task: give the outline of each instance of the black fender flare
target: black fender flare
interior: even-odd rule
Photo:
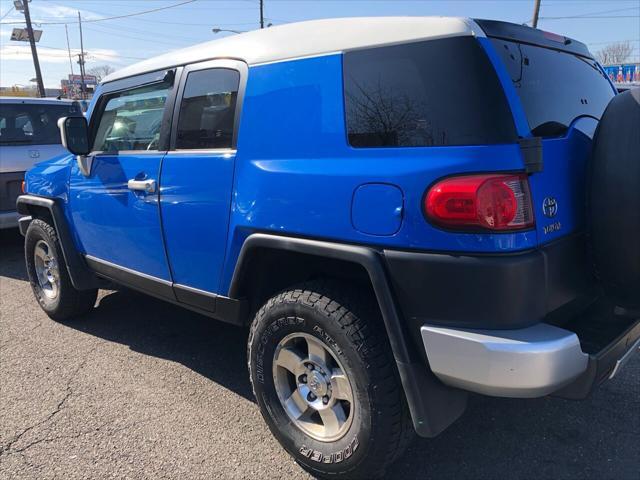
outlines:
[[[53,225],[58,235],[67,269],[73,287],[78,290],[87,290],[100,287],[100,282],[87,266],[83,258],[76,249],[63,211],[59,199],[28,194],[19,196],[16,202],[17,210],[19,214],[28,216],[20,219],[20,231],[24,235],[33,216],[44,209],[48,212],[53,222]]]
[[[240,286],[243,278],[251,273],[248,268],[250,256],[258,249],[275,249],[351,262],[361,265],[367,272],[380,308],[386,330],[408,404],[416,432],[422,437],[434,437],[444,430],[465,411],[467,399],[467,392],[446,386],[439,381],[424,362],[414,353],[399,312],[383,263],[380,251],[370,247],[317,240],[261,233],[250,234],[244,242],[238,258],[229,289],[229,297],[237,298],[240,292]]]

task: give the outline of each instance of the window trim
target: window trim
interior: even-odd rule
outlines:
[[[184,153],[205,153],[209,152],[222,153],[229,152],[235,153],[237,149],[237,142],[248,74],[248,67],[246,63],[240,60],[224,59],[218,59],[186,65],[181,74],[179,86],[176,90],[175,103],[174,101],[169,148],[169,152]],[[236,106],[234,114],[233,133],[231,147],[227,147],[203,149],[180,149],[176,148],[176,142],[180,108],[189,73],[198,71],[209,70],[214,69],[224,69],[237,71],[239,75],[238,95],[236,101]]]
[[[132,77],[106,84],[95,104],[89,120],[89,142],[91,146],[90,156],[111,155],[134,155],[166,152],[168,149],[172,118],[174,105],[183,67],[158,71]],[[174,78],[169,88],[161,122],[160,135],[157,150],[130,150],[111,151],[93,150],[97,129],[105,108],[109,100],[115,94],[151,85],[163,83],[169,72],[173,72]]]

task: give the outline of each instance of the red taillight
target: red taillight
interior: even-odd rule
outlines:
[[[526,174],[498,175],[492,174],[453,177],[442,180],[431,187],[424,198],[424,210],[427,218],[434,223],[443,227],[469,229],[478,228],[503,231],[529,228],[534,225],[529,188]]]
[[[21,184],[21,191],[23,194],[26,193],[25,190],[25,181],[23,180]]]

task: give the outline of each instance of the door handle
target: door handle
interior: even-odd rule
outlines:
[[[139,180],[129,179],[127,185],[128,189],[136,191],[142,191],[146,193],[156,193],[156,181],[152,179],[143,180]]]

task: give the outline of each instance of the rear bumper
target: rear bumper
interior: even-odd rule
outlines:
[[[633,320],[621,318],[607,318],[607,316],[600,316],[602,323],[618,323],[614,328],[615,335],[609,335],[608,339],[602,342],[602,347],[594,348],[589,338],[589,334],[593,335],[594,332],[598,332],[598,324],[587,319],[579,324],[572,322],[567,328],[575,328],[584,351],[590,351],[587,366],[583,373],[567,386],[553,393],[564,398],[579,399],[587,397],[594,387],[618,375],[624,365],[640,348],[640,317]]]
[[[567,398],[585,398],[594,386],[616,375],[624,364],[640,346],[640,319],[627,322],[627,328],[600,351],[591,354],[584,352],[578,333],[551,325],[542,323],[527,328],[512,330],[468,330],[425,325],[420,329],[429,364],[435,375],[447,385],[492,396],[529,398],[542,396],[554,393]]]
[[[588,364],[588,355],[582,352],[577,334],[546,324],[539,324],[534,326],[515,330],[465,330],[426,325],[421,328],[421,334],[431,369],[445,384],[487,395],[509,397],[537,397],[546,395],[568,384],[584,372]]]
[[[460,328],[483,329],[518,329],[534,325],[545,320],[549,314],[561,308],[593,297],[595,282],[588,266],[584,235],[574,235],[554,242],[536,250],[518,253],[500,254],[446,254],[385,250],[384,255],[392,285],[405,319],[416,333],[424,324]]]
[[[533,251],[512,254],[484,255],[439,254],[385,250],[384,255],[392,287],[408,331],[425,363],[445,385],[494,396],[515,397],[538,397],[553,393],[571,398],[584,398],[593,387],[615,373],[640,337],[640,314],[623,316],[615,314],[615,306],[600,296],[598,286],[590,271],[583,235],[564,238]]]
[[[17,217],[15,217],[15,209],[17,197],[21,194],[21,187],[25,172],[23,171],[15,171],[13,172],[0,172],[0,228],[12,228],[17,226]],[[3,156],[8,154],[3,151]],[[3,165],[3,169],[8,167]]]

